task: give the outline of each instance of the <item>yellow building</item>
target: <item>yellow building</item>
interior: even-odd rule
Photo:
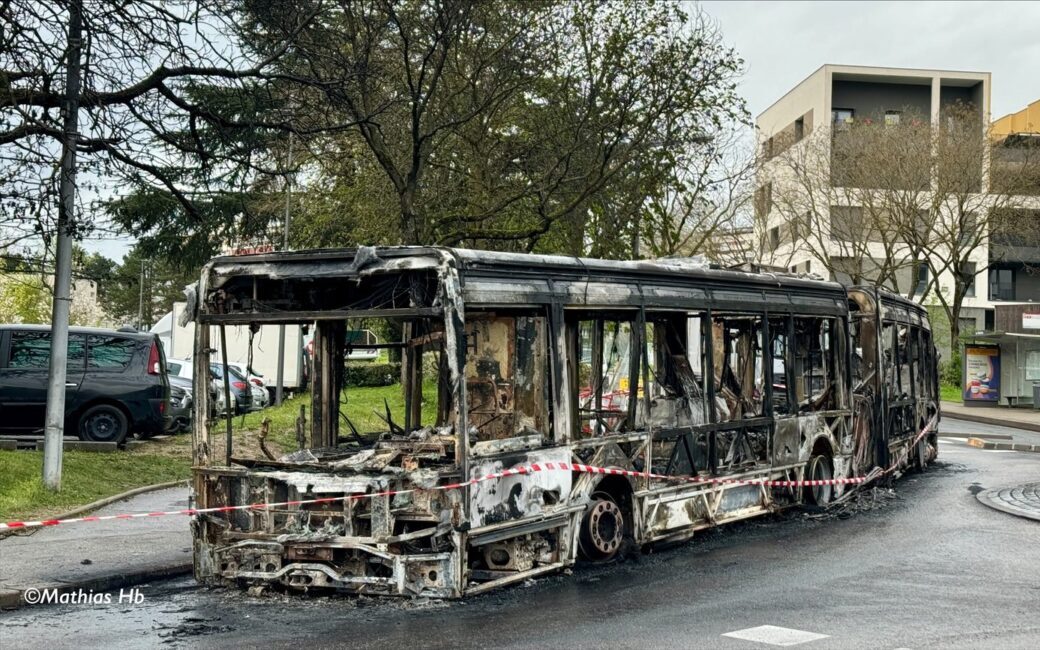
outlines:
[[[1040,100],[1036,100],[1022,110],[1002,117],[994,122],[992,126],[993,136],[999,138],[1014,134],[1040,134]]]

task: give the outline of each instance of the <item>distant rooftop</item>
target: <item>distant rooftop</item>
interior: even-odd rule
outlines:
[[[1000,137],[1012,135],[1031,134],[1040,134],[1040,98],[1020,111],[1006,115],[994,121],[992,128],[995,136]]]
[[[852,65],[827,63],[814,70],[768,107],[759,113],[759,118],[790,93],[814,75],[825,69],[830,69],[836,79],[848,79],[852,77],[873,77],[877,80],[899,83],[906,83],[907,77],[931,77],[938,76],[952,78],[946,81],[954,81],[957,77],[966,76],[962,81],[975,81],[975,77],[989,76],[990,72],[982,71],[952,70],[927,68],[912,68],[885,66]],[[948,85],[961,85],[957,83],[948,83]]]

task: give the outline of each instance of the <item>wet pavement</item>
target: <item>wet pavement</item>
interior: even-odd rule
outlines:
[[[190,568],[192,541],[186,517],[167,516],[129,521],[119,520],[63,525],[29,530],[0,539],[0,607],[18,601],[19,593],[29,588],[80,586],[97,589],[136,582],[135,576],[161,574],[166,575],[183,574]],[[188,487],[184,486],[144,493],[99,509],[90,515],[114,515],[131,512],[151,512],[188,508]]]
[[[328,597],[251,596],[232,590],[199,588],[188,578],[139,586],[140,603],[42,605],[0,614],[0,647],[208,647],[387,647],[463,647],[766,648],[781,642],[821,648],[1040,647],[1040,543],[1040,523],[983,507],[974,495],[986,489],[1040,480],[1040,454],[974,449],[962,439],[941,438],[939,459],[924,475],[909,475],[896,482],[892,491],[879,489],[864,495],[858,505],[828,515],[794,510],[698,534],[692,541],[616,564],[578,566],[572,575],[554,576],[461,602],[418,601]]]

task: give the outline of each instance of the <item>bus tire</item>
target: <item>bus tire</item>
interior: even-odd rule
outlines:
[[[833,478],[833,463],[829,456],[822,454],[816,454],[811,457],[806,467],[805,476],[806,481],[829,480]],[[804,496],[807,503],[819,506],[826,506],[832,499],[834,490],[833,485],[806,485],[804,489]]]
[[[627,533],[624,513],[621,508],[611,496],[604,493],[596,493],[582,518],[579,536],[579,548],[586,559],[605,563],[615,558],[621,550]]]
[[[925,437],[923,435],[915,445],[914,458],[914,468],[916,472],[923,473],[926,471],[928,460],[928,443]]]

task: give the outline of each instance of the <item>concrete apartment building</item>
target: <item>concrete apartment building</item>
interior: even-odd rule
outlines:
[[[757,120],[760,151],[764,160],[756,182],[756,228],[764,245],[761,263],[786,268],[792,272],[809,272],[847,283],[849,277],[833,271],[834,264],[823,264],[820,256],[825,253],[832,260],[848,253],[832,232],[829,244],[810,246],[806,234],[793,224],[790,216],[777,209],[774,197],[780,190],[798,192],[791,184],[799,182],[773,161],[780,153],[798,147],[814,133],[830,145],[837,133],[855,121],[872,120],[879,124],[897,124],[909,114],[927,118],[936,127],[947,108],[958,104],[978,111],[981,123],[989,121],[991,73],[836,65],[823,65],[764,111]],[[1033,263],[1040,265],[1040,248],[1016,249],[1013,256],[987,241],[971,253],[971,261],[960,272],[975,279],[963,303],[960,322],[962,334],[994,329],[994,306],[1004,302],[1040,301],[1040,273],[1032,273]],[[1002,138],[1040,132],[1039,101],[1018,115],[1008,116],[1000,121]],[[857,206],[832,204],[813,208],[831,213],[822,223],[834,225],[840,214],[849,215]],[[879,259],[885,255],[882,244],[867,237],[864,254]],[[897,283],[902,288],[910,287],[913,264],[898,272],[904,277]],[[937,278],[940,291],[953,285],[953,277],[948,273]],[[930,268],[917,266],[918,286],[923,286]],[[836,176],[830,168],[820,176],[832,184]],[[989,168],[980,171],[984,187],[988,186]],[[831,156],[820,157],[821,165],[832,165]],[[827,241],[828,237],[817,237],[815,241]]]

